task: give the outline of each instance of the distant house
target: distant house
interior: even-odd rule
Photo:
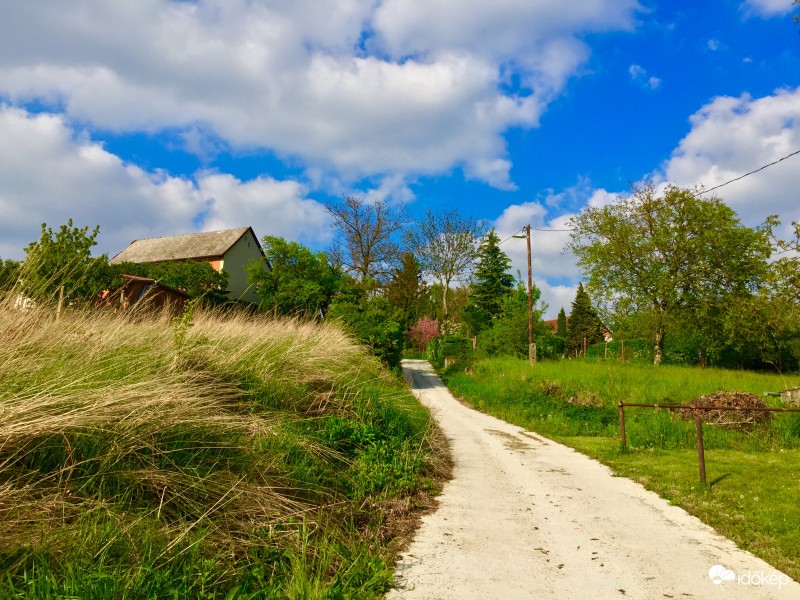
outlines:
[[[553,319],[544,321],[544,325],[551,329],[553,334],[556,335],[558,332],[558,319]],[[603,325],[603,336],[605,342],[609,342],[613,341],[612,333],[608,328]],[[567,327],[569,327],[570,319],[567,315],[566,320]]]
[[[258,298],[249,284],[245,266],[257,260],[265,260],[263,251],[251,227],[244,227],[235,229],[180,235],[176,236],[136,240],[109,261],[113,264],[127,262],[143,264],[193,260],[207,262],[218,272],[224,270],[229,276],[228,291],[231,298],[254,302],[258,302]]]

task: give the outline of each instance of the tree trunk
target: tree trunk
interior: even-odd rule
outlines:
[[[659,325],[656,329],[654,336],[654,354],[653,365],[661,365],[663,361],[663,340],[664,336],[663,325]]]

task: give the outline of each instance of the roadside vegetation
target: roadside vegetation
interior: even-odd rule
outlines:
[[[0,305],[0,596],[27,598],[156,598],[371,598],[389,589],[394,569],[396,521],[435,489],[431,444],[436,443],[429,416],[403,385],[336,325],[201,309],[193,302],[181,317],[75,308],[63,311],[57,321],[52,305],[42,304],[28,310],[13,310],[11,294]]]
[[[580,360],[545,361],[532,365],[520,359],[508,357],[476,361],[465,373],[464,363],[451,366],[443,374],[450,391],[478,409],[571,446],[609,465],[617,474],[631,478],[690,512],[735,542],[796,579],[800,579],[800,558],[796,552],[800,541],[800,482],[796,474],[800,458],[800,413],[779,413],[764,423],[745,428],[726,428],[708,424],[704,426],[708,485],[699,484],[694,420],[686,420],[671,411],[640,408],[625,409],[628,451],[621,450],[617,402],[658,403],[686,403],[706,394],[722,390],[750,392],[757,395],[800,386],[800,377],[727,370],[629,364],[613,360],[584,361]],[[779,398],[770,398],[771,404],[781,406]]]

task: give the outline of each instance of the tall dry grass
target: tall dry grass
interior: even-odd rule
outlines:
[[[423,449],[427,415],[411,417],[406,391],[338,327],[195,308],[175,320],[170,314],[118,313],[106,309],[66,310],[57,319],[52,305],[44,304],[25,311],[13,309],[11,297],[0,302],[0,564],[9,575],[10,589],[39,569],[58,582],[77,579],[63,565],[106,564],[128,591],[149,585],[141,573],[166,571],[186,561],[213,574],[214,588],[229,589],[252,565],[253,552],[268,552],[272,565],[258,586],[307,561],[288,560],[292,538],[331,526],[319,520],[351,504],[357,484],[349,473],[372,445],[406,442],[379,439],[382,419],[406,438],[413,429],[417,450]],[[314,576],[321,590],[332,567],[318,564]],[[403,468],[421,470],[423,462],[404,462],[396,478],[409,476]],[[187,594],[194,584],[185,574],[179,576]]]

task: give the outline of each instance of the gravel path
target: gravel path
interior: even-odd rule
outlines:
[[[454,478],[444,488],[437,511],[426,516],[414,540],[397,565],[396,588],[386,596],[390,599],[552,599],[600,600],[608,598],[665,599],[800,599],[800,585],[755,556],[743,551],[693,517],[630,480],[613,476],[608,468],[564,446],[464,406],[454,399],[425,361],[404,360],[404,371],[423,403],[430,408],[450,442],[455,462]]]

